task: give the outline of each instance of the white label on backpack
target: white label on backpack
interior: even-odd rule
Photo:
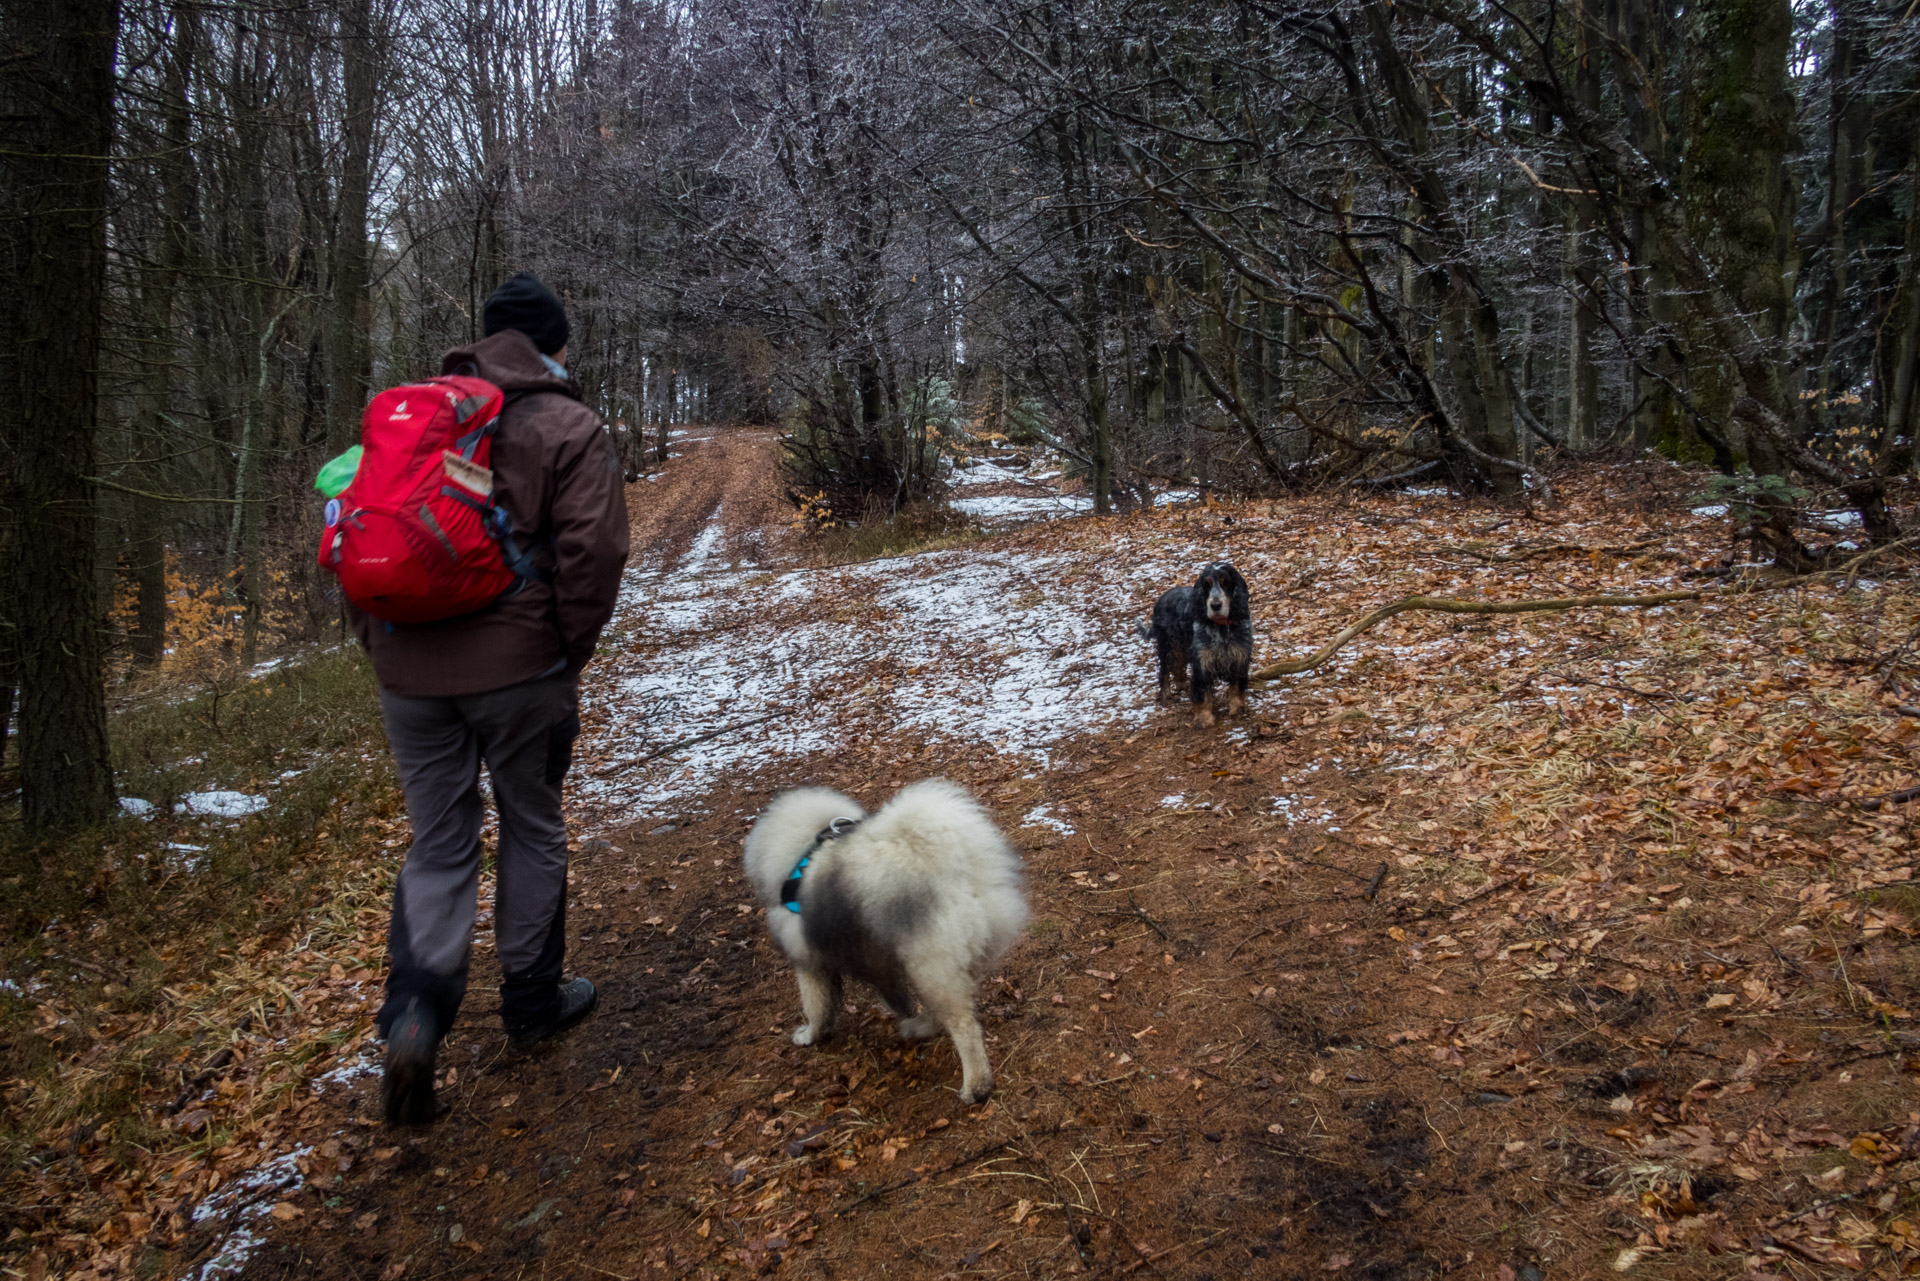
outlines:
[[[464,459],[450,449],[443,452],[443,471],[450,480],[480,498],[490,498],[493,491],[493,471]]]

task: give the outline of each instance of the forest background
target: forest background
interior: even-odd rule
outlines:
[[[281,4],[66,0],[5,6],[0,344],[0,721],[16,746],[28,826],[55,829],[99,818],[113,805],[102,691],[171,662],[252,661],[282,645],[338,634],[340,602],[312,560],[315,468],[351,443],[369,390],[434,372],[441,350],[477,336],[481,298],[511,270],[539,272],[572,313],[571,371],[613,428],[631,475],[664,455],[667,424],[692,420],[783,424],[794,500],[816,517],[876,521],[939,499],[942,456],[981,436],[1048,443],[1068,458],[1103,512],[1173,483],[1241,493],[1426,479],[1511,499],[1547,497],[1547,468],[1581,452],[1656,450],[1724,472],[1748,534],[1787,569],[1814,567],[1800,509],[1812,490],[1860,512],[1870,542],[1900,539],[1885,480],[1910,470],[1920,309],[1913,196],[1920,154],[1920,23],[1909,0],[1590,0],[1501,3],[829,2],[582,0],[338,0]]]
[[[352,442],[370,391],[432,373],[506,274],[534,270],[567,299],[571,368],[633,476],[637,612],[619,622],[593,681],[656,680],[686,648],[861,618],[876,656],[822,677],[766,645],[729,650],[726,676],[774,704],[741,720],[668,695],[592,700],[581,782],[627,785],[689,744],[746,752],[803,701],[833,746],[756,778],[873,787],[921,755],[1017,817],[1044,913],[1104,957],[1120,920],[1144,964],[1101,959],[1066,993],[1006,999],[1051,1041],[1104,1004],[1142,1017],[1021,1078],[1065,1128],[1119,1055],[1193,1058],[1100,1106],[1118,1145],[1147,1114],[1187,1125],[1242,966],[1295,995],[1266,1079],[1233,1104],[1251,1207],[1269,1232],[1274,1188],[1321,1189],[1334,1159],[1353,1194],[1291,1206],[1300,1238],[1371,1269],[1384,1241],[1501,1239],[1517,1276],[1570,1188],[1616,1268],[1678,1241],[1764,1269],[1919,1266],[1914,935],[1905,805],[1915,798],[1915,374],[1920,365],[1920,9],[1913,0],[1347,0],[1318,4],[1118,0],[0,0],[0,1205],[0,1261],[34,1275],[114,1274],[211,1257],[243,1208],[348,1269],[450,1244],[398,1214],[438,1176],[365,1151],[350,1202],[212,1201],[311,1137],[341,1176],[362,1148],[325,1149],[351,1098],[313,1085],[364,1057],[404,819],[362,659],[345,650],[334,584],[315,566],[317,468]],[[590,963],[652,1002],[648,973],[698,974],[709,948],[754,1024],[791,979],[734,935],[725,876],[675,872],[695,848],[730,849],[761,794],[726,789],[582,838],[576,920],[606,912]],[[1145,710],[1144,648],[1115,651],[1152,591],[1226,548],[1257,580],[1263,664],[1379,622],[1371,638],[1216,741]],[[757,575],[825,560],[809,525],[953,536],[949,461],[1045,451],[1096,511],[1129,513],[1169,490],[1251,500],[1019,530],[986,547],[820,574],[780,606]],[[661,1094],[661,1151],[689,1150],[715,1107],[777,1153],[792,1139],[717,1059],[700,1000],[640,1018],[663,1082],[699,1068],[709,1095]],[[1146,733],[1085,734],[1041,779],[1009,779],[971,698],[998,687],[1038,700],[1085,688],[1080,705],[1137,714]],[[1273,1167],[1274,1098],[1373,1090],[1333,1148]],[[696,1231],[662,1207],[741,1195],[733,1170],[683,1168],[623,1231],[636,1259]],[[820,693],[958,683],[914,757],[864,703]],[[1433,1129],[1475,1154],[1438,1169],[1426,1220],[1391,1221],[1377,1199]],[[612,1074],[579,1124],[631,1121],[623,1025],[601,1019],[582,1072]],[[1172,1200],[1126,1226],[1193,1250],[1241,1244]],[[893,1135],[934,1135],[940,1096],[884,1071]],[[1443,1073],[1398,1137],[1386,1079],[1411,1054]],[[511,1064],[460,1087],[502,1109],[538,1070]],[[1383,615],[1434,591],[1456,618],[1430,635]],[[1573,1140],[1534,1173],[1512,1147],[1550,1122]],[[1470,956],[1486,990],[1405,975]],[[1066,1223],[1047,1249],[1123,1257]],[[545,1163],[470,1145],[461,1170]],[[1131,851],[1096,885],[1083,858],[1095,845]],[[1176,867],[1219,891],[1187,899],[1157,878]],[[966,612],[871,609],[880,580],[896,600]],[[864,1194],[822,1178],[813,1208]]]

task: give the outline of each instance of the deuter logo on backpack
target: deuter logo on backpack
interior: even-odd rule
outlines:
[[[509,514],[494,501],[490,449],[505,397],[499,388],[477,377],[447,376],[385,390],[373,398],[363,415],[361,457],[349,483],[327,506],[318,563],[336,574],[348,599],[365,613],[389,623],[437,622],[480,610],[528,580],[546,578],[514,538]]]

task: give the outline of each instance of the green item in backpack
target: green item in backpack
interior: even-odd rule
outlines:
[[[358,469],[363,453],[361,445],[354,445],[350,449],[323,465],[316,476],[315,487],[326,497],[335,498],[351,483]]]

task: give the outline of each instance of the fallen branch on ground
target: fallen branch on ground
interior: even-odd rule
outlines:
[[[950,1172],[960,1167],[974,1163],[989,1154],[1028,1140],[1053,1135],[1075,1127],[1064,1125],[1057,1125],[1023,1133],[977,1148],[965,1155],[939,1166],[875,1188],[836,1208],[833,1213],[837,1218],[862,1204],[909,1186]]]
[[[1178,1244],[1143,1256],[1120,1270],[1119,1275],[1129,1275],[1143,1267],[1148,1266],[1178,1251],[1196,1247],[1203,1250],[1211,1246],[1218,1238],[1226,1233],[1227,1229],[1220,1229],[1207,1237]]]
[[[1135,900],[1133,890],[1128,890],[1129,911],[1123,913],[1115,911],[1102,914],[1126,916],[1140,920],[1152,928],[1161,939],[1170,941],[1170,936],[1162,926],[1140,908]]]
[[[1264,682],[1283,676],[1306,673],[1322,665],[1349,642],[1389,618],[1404,612],[1417,611],[1465,615],[1504,615],[1565,610],[1590,607],[1649,607],[1689,600],[1699,600],[1708,593],[1698,590],[1631,596],[1598,596],[1510,601],[1472,601],[1414,595],[1405,597],[1370,613],[1335,636],[1325,647],[1308,657],[1271,664],[1252,674],[1249,680]]]
[[[1911,546],[1920,541],[1920,537],[1910,537],[1876,545],[1850,559],[1841,569],[1847,576],[1847,586],[1850,591],[1857,580],[1859,569],[1868,561],[1886,552]]]
[[[179,1093],[163,1110],[164,1114],[171,1116],[184,1110],[235,1057],[235,1049],[229,1045],[214,1055],[196,1076],[187,1082]],[[255,1017],[250,1013],[243,1017],[236,1029],[236,1037],[245,1035],[250,1031]]]
[[[1492,563],[1515,563],[1559,552],[1566,552],[1590,555],[1597,553],[1618,556],[1645,554],[1663,540],[1652,538],[1624,545],[1592,546],[1570,542],[1554,542],[1517,551],[1511,555],[1485,551],[1468,545],[1441,547],[1441,554],[1468,556]],[[1683,554],[1669,551],[1658,554],[1676,556]]]
[[[1575,675],[1553,671],[1546,673],[1571,685],[1607,689],[1625,693],[1651,701],[1656,700],[1670,700],[1682,697],[1671,692],[1659,690],[1646,690],[1623,683],[1599,681]]]
[[[670,744],[637,758],[609,763],[617,768],[631,768],[694,745],[774,719],[783,713],[772,713],[727,726]]]
[[[1441,911],[1452,913],[1468,905],[1526,881],[1532,873],[1528,872],[1493,882],[1472,894],[1452,902],[1445,902],[1418,910],[1409,919],[1417,920]]]
[[[1367,884],[1367,888],[1362,897],[1370,902],[1374,900],[1389,870],[1389,866],[1386,862],[1382,861]]]
[[[1373,875],[1364,875],[1338,865],[1321,861],[1302,855],[1287,854],[1280,856],[1289,862],[1297,862],[1337,872],[1369,888],[1365,897],[1370,898],[1377,892],[1379,883],[1386,875],[1386,863],[1381,863]],[[1325,848],[1324,844],[1315,850]]]
[[[1899,790],[1882,796],[1863,799],[1857,802],[1858,808],[1870,812],[1877,812],[1887,804],[1903,804],[1920,797],[1920,787]]]

